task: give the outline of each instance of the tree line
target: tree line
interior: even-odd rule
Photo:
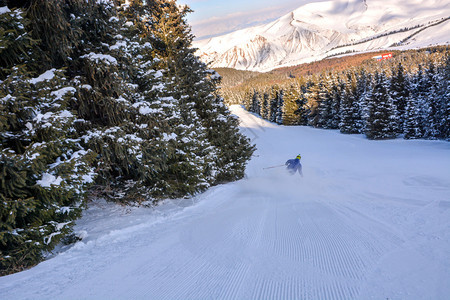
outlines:
[[[407,139],[450,139],[450,56],[446,50],[433,52],[423,51],[414,56],[405,56],[390,61],[372,62],[367,66],[349,69],[345,71],[323,73],[317,76],[303,77],[281,85],[274,85],[267,88],[247,90],[243,103],[248,110],[272,122],[285,125],[307,125],[327,129],[337,129],[346,134],[364,134],[370,139],[389,139],[401,136]]]
[[[156,204],[160,199],[191,196],[211,186],[243,178],[246,164],[255,149],[239,131],[237,119],[231,115],[217,91],[220,76],[197,58],[191,45],[193,37],[185,18],[191,9],[177,4],[175,0],[32,0],[12,1],[0,0],[0,276],[19,271],[38,263],[61,241],[71,242],[78,238],[72,234],[72,226],[86,206],[89,195],[125,202]]]

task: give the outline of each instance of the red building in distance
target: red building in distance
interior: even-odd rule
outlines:
[[[389,59],[391,59],[393,57],[393,53],[391,52],[389,53],[387,53],[379,55],[372,57],[372,58],[377,60],[378,61]]]

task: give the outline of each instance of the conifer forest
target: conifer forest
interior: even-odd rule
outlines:
[[[246,164],[254,150],[248,138],[239,133],[238,120],[230,114],[217,90],[221,77],[197,58],[191,45],[193,38],[185,16],[191,9],[179,5],[173,0],[114,0],[26,0],[14,1],[0,0],[0,265],[0,276],[20,271],[36,264],[59,243],[70,243],[78,238],[70,231],[75,221],[80,216],[90,196],[103,197],[113,201],[156,204],[160,199],[191,196],[214,185],[243,178]]]
[[[335,72],[332,68],[311,75],[294,77],[270,84],[278,74],[266,75],[250,75],[238,85],[224,87],[224,94],[231,103],[241,103],[250,111],[272,122],[285,125],[307,125],[327,129],[336,129],[345,134],[364,134],[370,139],[390,139],[400,137],[407,139],[450,139],[450,54],[448,46],[429,48],[395,53],[393,59],[381,61],[370,59],[359,65]],[[253,84],[245,83],[249,81]]]

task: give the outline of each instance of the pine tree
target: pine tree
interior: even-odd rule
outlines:
[[[438,92],[437,73],[436,68],[432,62],[430,62],[427,69],[425,71],[426,75],[427,87],[427,92],[426,99],[428,110],[427,112],[428,114],[426,118],[427,126],[424,135],[427,138],[431,139],[435,139],[439,138],[441,134],[440,129],[440,123],[443,117],[442,113],[440,100],[440,96]]]
[[[299,125],[307,125],[308,123],[308,116],[310,115],[311,111],[309,107],[308,106],[308,100],[306,96],[306,87],[302,86],[300,89],[300,93],[299,97],[296,101],[298,108],[299,109],[294,112],[297,116],[299,121],[298,122]]]
[[[358,106],[357,112],[356,121],[356,128],[359,133],[364,133],[366,124],[365,122],[365,118],[367,106],[367,99],[368,91],[370,88],[370,83],[372,79],[372,75],[367,73],[364,69],[354,74],[356,78],[356,85],[355,98],[357,102],[357,108]]]
[[[385,74],[376,72],[374,78],[374,80],[371,92],[368,97],[367,102],[368,106],[367,111],[368,115],[365,135],[370,139],[384,139],[395,138],[397,135],[397,126],[398,118],[396,109],[390,96],[387,89],[388,83]]]
[[[291,84],[285,91],[283,95],[283,101],[284,99],[283,108],[283,124],[288,125],[299,125],[299,118],[297,114],[295,113],[299,111],[299,108],[298,103],[300,97],[298,88],[295,85]]]
[[[412,90],[411,97],[414,98],[413,103],[416,110],[416,116],[417,128],[415,138],[424,138],[427,130],[428,123],[427,118],[429,114],[429,108],[427,99],[428,95],[429,85],[423,69],[422,65],[419,64],[419,69],[417,74],[413,77],[412,82]]]
[[[209,69],[194,55],[195,49],[191,48],[193,36],[185,19],[190,10],[187,6],[180,7],[173,0],[163,1],[147,1],[147,4],[152,10],[154,22],[151,29],[152,33],[158,40],[154,42],[156,54],[167,71],[164,75],[171,85],[172,89],[171,96],[179,101],[190,113],[184,116],[184,121],[190,125],[192,129],[199,132],[198,137],[205,136],[199,141],[203,145],[198,149],[204,149],[200,154],[192,153],[198,162],[198,172],[206,177],[209,183],[214,184],[238,179],[243,177],[246,162],[250,157],[253,151],[248,140],[238,132],[237,123],[223,103],[223,99],[216,93],[216,87],[221,79],[217,73]],[[203,179],[199,178],[199,184]]]
[[[400,61],[395,70],[392,70],[392,76],[390,80],[389,92],[398,111],[399,115],[399,133],[403,132],[403,127],[404,121],[403,116],[405,115],[407,103],[407,100],[409,96],[409,83],[403,66]]]
[[[277,109],[275,122],[280,125],[283,124],[284,120],[283,118],[284,114],[283,112],[284,102],[284,90],[282,89],[280,89],[277,96]]]
[[[320,118],[319,111],[318,107],[320,106],[320,100],[321,102],[320,94],[323,89],[323,76],[320,76],[320,77],[316,83],[313,79],[309,84],[308,82],[308,88],[307,92],[308,102],[310,109],[310,113],[308,117],[308,125],[315,127],[318,126],[319,118]]]
[[[249,111],[255,113],[259,115],[261,111],[261,97],[258,91],[254,90],[253,92],[252,103],[250,108]]]
[[[334,79],[332,83],[331,90],[331,119],[329,125],[330,129],[337,129],[339,128],[340,118],[340,110],[342,99],[342,90],[344,86],[344,85],[342,81],[339,77],[335,79]]]
[[[406,99],[406,107],[405,111],[404,120],[403,131],[405,139],[413,139],[420,138],[421,134],[419,124],[419,110],[416,98],[411,95]]]
[[[276,85],[274,86],[272,86],[269,92],[269,115],[268,119],[269,121],[274,123],[276,122],[277,114],[279,107],[278,108],[279,100],[279,92],[280,88]]]
[[[267,120],[268,119],[269,109],[269,95],[267,91],[264,91],[263,94],[263,101],[261,105],[261,110],[260,114],[262,118]]]
[[[88,186],[93,182],[95,175],[91,166],[94,156],[93,152],[82,147],[75,125],[76,116],[70,107],[78,86],[67,78],[63,70],[54,68],[38,74],[42,67],[38,62],[42,55],[41,50],[30,37],[30,27],[36,22],[18,9],[0,15],[0,22],[18,22],[9,24],[25,32],[11,31],[24,37],[20,50],[27,53],[17,53],[8,46],[3,50],[14,58],[2,62],[3,80],[0,84],[0,168],[1,199],[3,204],[0,208],[0,273],[5,274],[29,267],[42,259],[44,251],[50,251],[66,234],[70,233],[73,220],[80,215],[82,205]],[[0,43],[5,41],[2,36]],[[34,11],[32,6],[29,11]]]
[[[328,129],[332,128],[333,113],[332,109],[333,105],[332,83],[332,79],[329,77],[325,77],[322,86],[321,90],[319,90],[319,101],[317,111],[318,109],[317,127]]]
[[[42,258],[42,250],[50,251],[64,236],[70,232],[73,220],[80,215],[82,202],[88,186],[93,182],[94,174],[90,165],[93,159],[93,152],[85,149],[81,146],[74,125],[76,117],[69,109],[71,100],[76,89],[71,86],[61,71],[52,69],[36,79],[29,78],[29,72],[24,68],[17,68],[3,81],[0,96],[3,108],[2,113],[7,121],[2,127],[0,152],[1,188],[0,196],[3,204],[0,211],[2,221],[0,238],[1,248],[1,273],[7,273],[20,270],[36,263]]]
[[[438,87],[440,103],[441,119],[439,123],[440,129],[440,138],[450,140],[450,55],[447,56],[444,61],[443,67],[440,70],[441,75],[438,81],[439,83]]]
[[[339,128],[341,133],[349,134],[353,134],[360,133],[358,122],[360,119],[360,112],[358,95],[357,84],[354,74],[348,72],[347,76],[347,80],[343,88],[341,96],[340,115],[340,119]]]
[[[79,216],[89,188],[93,183],[108,198],[123,201],[157,201],[159,197],[180,197],[194,194],[214,184],[244,177],[245,165],[254,150],[248,139],[239,133],[237,120],[232,116],[215,90],[221,77],[197,59],[191,46],[192,37],[184,16],[190,9],[178,7],[174,1],[118,1],[118,8],[108,1],[44,1],[28,0],[15,5],[27,8],[26,15],[19,10],[1,10],[0,23],[11,29],[7,36],[0,30],[1,71],[0,86],[0,198],[3,204],[0,208],[0,272],[4,274],[25,268],[41,261],[43,251],[50,251],[66,235],[70,233],[73,220]],[[19,44],[10,43],[14,38]]]
[[[244,100],[243,98],[242,104],[248,112],[250,110],[253,94],[254,89],[252,88],[253,89],[247,88],[249,89],[245,89],[244,96]]]

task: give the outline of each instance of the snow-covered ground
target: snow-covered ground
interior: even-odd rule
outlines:
[[[449,299],[450,288],[450,143],[441,141],[408,141],[404,140],[370,141],[359,135],[342,135],[336,131],[315,129],[307,127],[284,127],[270,124],[249,114],[235,106],[232,111],[241,117],[243,131],[257,144],[258,149],[248,167],[247,179],[213,188],[193,199],[169,201],[155,209],[123,207],[97,200],[79,221],[76,230],[85,234],[85,239],[69,249],[27,271],[0,278],[0,299],[387,299]],[[262,169],[281,164],[301,153],[304,177],[286,175],[284,168]]]

